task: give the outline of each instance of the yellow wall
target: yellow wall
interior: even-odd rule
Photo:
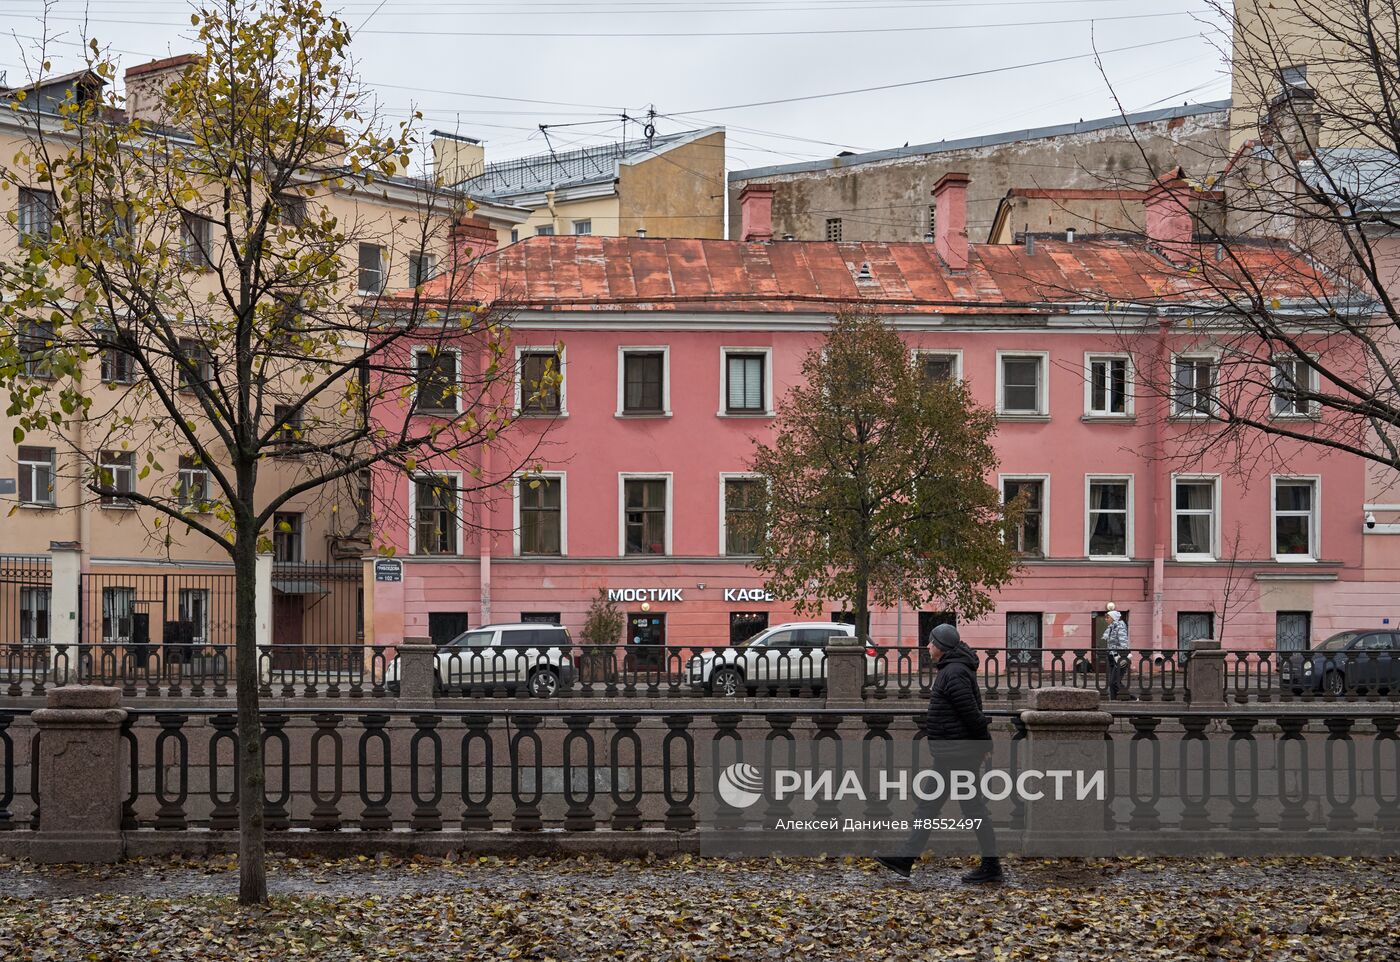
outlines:
[[[725,168],[725,132],[717,132],[639,163],[622,166],[619,179],[621,218],[619,234],[630,235],[643,226],[650,237],[724,238]]]
[[[103,424],[66,426],[59,434],[30,433],[23,445],[55,448],[58,474],[54,507],[16,507],[17,497],[0,494],[0,553],[43,553],[52,541],[77,541],[89,557],[115,559],[141,558],[189,561],[227,561],[227,554],[199,534],[156,525],[157,511],[96,506],[93,494],[83,491],[75,479],[83,462],[75,451],[92,452],[99,450]],[[409,255],[424,246],[423,214],[410,199],[390,200],[383,190],[372,188],[352,194],[327,193],[307,200],[310,205],[325,205],[352,236],[376,240],[385,248],[388,271],[387,290],[407,288]],[[328,559],[328,537],[337,529],[346,534],[354,525],[356,512],[340,491],[305,493],[282,510],[303,512],[303,557],[308,561]],[[108,412],[112,419],[126,412],[149,418],[130,386],[102,385],[97,361],[84,374],[85,388],[95,400],[94,409]],[[178,450],[167,439],[156,454],[161,467],[135,483],[139,491],[173,490],[178,474]],[[260,486],[263,491],[283,491],[298,474],[294,461],[271,459],[262,462]],[[11,420],[0,413],[0,477],[17,477],[17,450]],[[448,211],[434,211],[425,246],[439,255],[440,266],[449,263]],[[8,158],[29,147],[23,133],[0,127],[0,155]],[[17,251],[17,232],[5,219],[0,219],[0,258],[13,258]],[[0,215],[17,209],[17,186],[0,187]],[[353,297],[356,285],[356,249],[347,252],[346,297]],[[147,452],[133,444],[139,470]]]

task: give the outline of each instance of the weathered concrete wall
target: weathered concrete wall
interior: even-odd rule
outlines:
[[[824,169],[804,171],[778,167],[730,173],[730,238],[739,237],[738,193],[746,183],[772,183],[776,189],[772,214],[775,238],[790,234],[797,240],[825,240],[827,219],[841,218],[844,241],[920,241],[928,229],[932,187],[945,172],[960,171],[970,174],[967,229],[972,242],[985,241],[999,201],[1012,187],[1142,188],[1168,169],[1181,164],[1189,175],[1203,176],[1220,165],[1228,135],[1225,109],[1198,110],[1191,114],[1135,123],[1131,128],[1120,125],[881,159],[858,163],[860,157],[838,158]]]
[[[642,162],[622,165],[619,172],[620,223],[617,233],[622,236],[633,235],[638,228],[645,228],[650,237],[722,238],[724,234],[724,190],[725,134],[722,130]]]

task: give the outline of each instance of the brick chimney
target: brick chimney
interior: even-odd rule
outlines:
[[[963,270],[968,267],[969,259],[968,237],[966,228],[967,214],[967,189],[971,179],[965,172],[950,172],[944,174],[935,185],[932,192],[935,202],[934,244],[936,253],[953,270]]]
[[[767,242],[773,239],[772,216],[772,208],[774,188],[771,184],[749,184],[742,189],[739,197],[741,212],[741,235],[744,242]]]
[[[1159,247],[1164,255],[1174,263],[1181,264],[1192,259],[1192,252],[1188,248],[1193,239],[1193,223],[1192,210],[1194,191],[1187,183],[1181,167],[1177,167],[1157,180],[1148,190],[1144,199],[1146,230],[1148,240]]]
[[[484,218],[464,216],[453,225],[451,232],[452,255],[455,266],[459,268],[471,260],[493,253],[497,249],[498,239],[496,231]]]
[[[124,76],[127,119],[159,123],[162,119],[162,99],[167,89],[190,66],[199,62],[199,56],[192,54],[185,54],[133,66],[127,69]]]

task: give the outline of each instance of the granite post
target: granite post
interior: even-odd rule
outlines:
[[[121,694],[118,688],[90,686],[65,686],[47,692],[45,708],[34,711],[32,718],[40,733],[38,756],[40,827],[30,844],[30,856],[37,862],[109,863],[119,860],[124,852],[120,826],[123,791],[120,729],[127,713],[119,707]]]

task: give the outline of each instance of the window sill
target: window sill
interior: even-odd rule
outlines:
[[[1087,559],[1092,562],[1115,563],[1130,562],[1134,559],[1130,556],[1125,555],[1117,556],[1103,556],[1087,555]]]
[[[998,412],[996,416],[998,420],[1012,422],[1049,422],[1051,419],[1049,414],[1006,412]]]
[[[458,410],[446,409],[419,409],[414,412],[414,416],[439,417],[454,417],[462,413]]]
[[[1216,563],[1219,559],[1211,555],[1195,555],[1186,554],[1182,555],[1173,555],[1171,561],[1178,563]]]
[[[726,418],[746,420],[772,418],[776,415],[771,411],[740,411],[734,412],[722,410],[715,415],[720,418]]]
[[[1270,419],[1276,421],[1301,422],[1313,422],[1321,420],[1319,414],[1295,414],[1271,413]]]
[[[1277,554],[1272,557],[1275,562],[1283,564],[1300,564],[1305,565],[1316,564],[1318,559],[1312,556],[1298,555],[1279,555]]]
[[[563,552],[537,553],[525,552],[521,551],[516,554],[516,557],[525,560],[541,560],[560,559],[568,556]]]
[[[567,411],[556,411],[558,412],[517,410],[514,416],[518,418],[539,419],[543,420],[565,418],[569,416]]]
[[[1216,415],[1207,413],[1176,413],[1169,415],[1168,421],[1176,422],[1193,422],[1212,421],[1219,420]]]
[[[632,552],[624,552],[620,557],[626,559],[665,558],[670,557],[670,553]]]
[[[123,504],[99,504],[100,509],[106,511],[119,511],[128,512],[136,510],[135,504],[125,503]]]
[[[49,503],[27,502],[21,502],[17,505],[20,510],[38,511],[43,512],[57,510],[57,505]]]
[[[620,411],[615,413],[615,417],[619,419],[635,419],[639,420],[652,419],[663,419],[672,417],[671,411],[662,411],[646,412],[638,411],[632,412]]]
[[[1117,414],[1087,413],[1082,416],[1080,420],[1087,423],[1110,423],[1135,424],[1137,420],[1135,414]]]

